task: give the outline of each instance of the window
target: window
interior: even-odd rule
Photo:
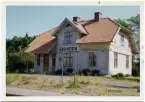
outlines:
[[[124,46],[124,35],[121,35],[121,46]]]
[[[72,54],[70,53],[64,53],[64,67],[72,67]]]
[[[129,55],[126,55],[126,68],[129,68]]]
[[[89,52],[89,66],[94,67],[92,66],[96,66],[96,57],[95,52]]]
[[[40,66],[40,54],[38,54],[37,57],[37,66]]]
[[[114,52],[114,68],[117,68],[118,62],[118,56],[117,52]]]
[[[65,32],[64,35],[64,44],[71,44],[71,36],[72,38],[71,32]]]

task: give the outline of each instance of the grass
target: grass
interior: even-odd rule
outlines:
[[[135,95],[135,96],[139,95],[139,94],[136,89],[130,88],[122,88],[112,87],[105,85],[101,84],[102,81],[108,81],[123,82],[127,82],[134,85],[139,85],[139,82],[135,81],[137,80],[126,79],[118,80],[114,78],[99,77],[81,76],[76,76],[76,80],[74,85],[74,81],[73,76],[64,76],[64,83],[62,84],[63,83],[59,80],[57,80],[51,79],[57,76],[47,75],[30,75],[12,74],[7,74],[6,77],[6,83],[8,87],[9,87],[28,88],[29,89],[48,90],[61,92],[60,93],[62,94],[67,93],[79,94],[84,95],[90,95],[94,96],[95,95],[104,96],[113,95],[122,96],[126,95],[130,96]],[[66,79],[68,80],[65,80]]]

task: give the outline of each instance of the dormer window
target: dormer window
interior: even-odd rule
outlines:
[[[124,46],[124,35],[121,35],[121,46]]]
[[[71,44],[72,37],[71,32],[65,32],[64,35],[64,44]]]

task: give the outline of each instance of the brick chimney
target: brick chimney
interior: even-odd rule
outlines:
[[[94,15],[94,19],[95,21],[99,21],[101,19],[102,15],[102,13],[100,12],[95,12]]]
[[[73,21],[77,22],[78,17],[73,17]]]
[[[77,22],[83,20],[81,18],[76,16],[77,17],[73,17],[73,21]]]

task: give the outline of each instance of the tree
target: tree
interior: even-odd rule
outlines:
[[[133,29],[134,33],[134,37],[136,41],[136,46],[137,44],[138,51],[140,51],[140,16],[138,13],[137,16],[132,17],[126,20],[128,21],[131,28]]]
[[[25,52],[26,48],[27,48],[29,43],[33,41],[36,37],[37,36],[31,36],[33,37],[28,36],[27,32],[26,35],[23,37],[19,37],[15,36],[11,39],[6,39],[6,54],[7,52],[6,57],[6,71],[12,73],[18,73],[16,72],[20,73],[31,72],[29,71],[33,68],[34,58],[34,54],[26,53]]]
[[[124,27],[132,31],[133,29],[132,30],[131,26],[127,20],[128,19],[119,19],[121,18],[114,20]]]
[[[34,59],[34,54],[26,53],[25,54],[24,50],[17,52],[12,53],[14,52],[9,53],[7,57],[7,72],[17,73],[21,73],[30,72],[31,69],[33,69]]]

